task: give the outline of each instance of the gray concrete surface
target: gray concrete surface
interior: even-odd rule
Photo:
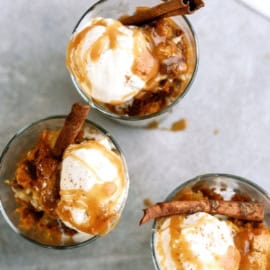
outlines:
[[[143,199],[147,197],[154,201],[160,201],[176,186],[186,180],[200,174],[212,172],[227,172],[245,177],[270,190],[270,22],[232,0],[222,1],[208,0],[205,8],[190,18],[198,37],[200,48],[200,62],[197,77],[189,93],[163,124],[167,128],[174,121],[185,117],[189,125],[185,131],[176,133],[157,130],[148,130],[126,127],[110,121],[95,112],[89,113],[89,118],[99,123],[111,132],[121,145],[126,155],[131,178],[131,184],[129,196],[122,221],[116,229],[108,236],[80,249],[61,251],[49,250],[37,247],[14,234],[0,214],[0,270],[32,270],[59,269],[136,270],[153,269],[149,244],[151,229],[151,223],[139,228],[138,223],[143,205]],[[26,1],[22,0],[0,0],[0,21],[0,151],[17,130],[35,120],[50,115],[68,113],[71,103],[81,100],[74,88],[65,67],[65,49],[71,30],[82,13],[91,4],[91,0]],[[220,133],[214,135],[216,128]]]

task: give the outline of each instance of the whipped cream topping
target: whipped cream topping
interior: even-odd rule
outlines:
[[[196,213],[186,217],[180,216],[174,216],[163,220],[161,225],[157,230],[155,238],[155,248],[157,261],[161,270],[183,269],[184,270],[237,270],[239,266],[240,256],[239,252],[236,248],[234,242],[234,228],[226,221],[222,221],[211,215],[204,213]]]
[[[120,156],[112,150],[110,144],[104,138],[99,141],[87,140],[81,143],[68,146],[63,157],[60,181],[60,200],[57,207],[57,212],[59,217],[66,226],[76,230],[76,231],[92,235],[104,235],[114,228],[120,217],[122,208],[126,198],[128,188],[128,184],[125,178],[124,166]]]
[[[108,103],[114,105],[121,104],[135,96],[144,87],[146,83],[156,75],[158,71],[158,64],[151,51],[151,45],[146,39],[140,28],[123,26],[118,20],[99,18],[93,18],[86,25],[72,36],[67,49],[66,63],[68,68],[75,78],[80,87],[86,95],[101,103]]]

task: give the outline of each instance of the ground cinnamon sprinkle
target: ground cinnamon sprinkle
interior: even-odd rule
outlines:
[[[147,198],[145,198],[144,201],[143,201],[145,206],[148,207],[149,207],[153,205],[153,201],[152,203],[151,199]]]

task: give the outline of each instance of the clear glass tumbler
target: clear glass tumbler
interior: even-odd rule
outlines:
[[[18,131],[9,142],[3,151],[0,160],[0,209],[6,221],[13,230],[15,232],[31,242],[38,245],[49,248],[66,249],[64,248],[78,247],[90,243],[99,237],[97,236],[89,236],[81,238],[76,238],[72,240],[63,238],[62,242],[56,244],[49,242],[41,235],[37,236],[37,234],[33,231],[26,232],[20,228],[19,214],[16,211],[17,206],[15,197],[10,185],[6,184],[6,180],[10,180],[14,179],[16,167],[19,161],[24,157],[26,153],[36,145],[39,136],[43,130],[47,129],[54,130],[62,129],[66,116],[53,116],[38,121]],[[112,145],[115,151],[121,158],[124,165],[125,175],[125,180],[127,183],[126,193],[120,211],[122,212],[128,195],[129,177],[126,162],[120,147],[107,131],[87,119],[84,126],[89,127],[97,133],[105,136]]]
[[[221,195],[232,196],[235,194],[248,194],[251,198],[260,203],[264,206],[265,215],[265,219],[264,221],[267,226],[270,226],[270,195],[263,189],[254,183],[248,180],[241,177],[227,174],[205,174],[194,178],[185,182],[179,186],[174,189],[167,197],[165,201],[170,201],[180,191],[186,188],[190,188],[204,186],[208,187],[210,189],[215,188],[215,192],[220,191]],[[160,268],[157,252],[158,253],[156,245],[156,230],[158,225],[158,221],[154,221],[152,228],[152,233],[150,245],[151,245],[152,257],[154,265],[156,270],[162,270],[161,266]],[[221,192],[225,192],[224,194]]]
[[[175,106],[186,94],[190,88],[195,77],[198,65],[198,47],[195,33],[188,19],[184,16],[174,16],[173,19],[182,29],[185,33],[188,40],[193,57],[191,68],[192,72],[189,80],[186,84],[184,91],[171,103],[166,107],[159,111],[154,113],[141,116],[136,116],[120,115],[111,112],[102,106],[98,104],[87,95],[84,92],[79,85],[72,73],[70,73],[74,85],[81,97],[95,109],[110,119],[115,120],[123,124],[141,127],[145,126],[153,121],[162,120],[168,113],[172,111]],[[137,6],[146,6],[145,1],[141,0],[134,1],[128,0],[116,0],[112,1],[108,0],[101,0],[89,8],[81,17],[73,30],[73,34],[81,30],[87,23],[91,19],[97,17],[112,18],[116,19],[123,15],[129,14],[133,14]],[[153,6],[161,3],[160,0],[147,0],[147,6]]]

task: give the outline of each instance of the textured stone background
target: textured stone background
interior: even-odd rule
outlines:
[[[200,61],[198,74],[190,92],[163,124],[167,128],[174,121],[185,117],[188,121],[188,127],[185,131],[175,133],[158,130],[148,130],[125,127],[106,119],[92,111],[88,117],[99,123],[109,130],[119,142],[125,152],[130,171],[131,181],[130,193],[122,220],[117,229],[105,238],[83,248],[65,251],[48,250],[37,247],[14,234],[0,214],[0,269],[40,270],[51,269],[96,269],[100,270],[153,269],[149,245],[151,223],[140,228],[138,225],[144,198],[149,197],[154,201],[160,201],[176,186],[186,180],[200,174],[212,172],[224,172],[239,175],[252,180],[270,191],[270,54],[270,21],[252,12],[233,0],[222,1],[208,0],[205,8],[190,18],[197,33],[200,47]],[[50,115],[67,113],[72,103],[81,99],[74,89],[65,67],[65,49],[71,30],[80,16],[91,5],[91,0],[26,1],[20,0],[1,0],[0,35],[0,151],[17,130],[35,120]],[[219,129],[219,135],[214,135],[214,129]]]

